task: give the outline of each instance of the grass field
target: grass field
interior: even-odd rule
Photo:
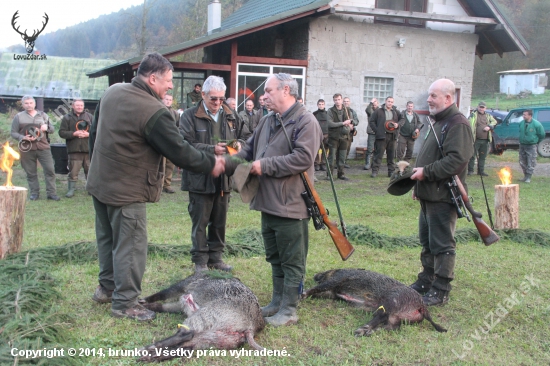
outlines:
[[[186,363],[193,365],[414,365],[541,365],[550,363],[550,298],[548,261],[550,245],[502,240],[488,247],[478,242],[459,243],[455,278],[449,304],[444,307],[430,309],[435,322],[448,329],[448,333],[437,333],[428,322],[403,326],[397,331],[380,331],[370,337],[356,338],[352,332],[371,318],[370,314],[337,301],[307,299],[300,303],[298,313],[300,320],[297,326],[277,328],[268,327],[255,338],[259,344],[271,350],[287,350],[287,357],[221,356],[195,356]],[[72,317],[66,328],[69,337],[64,343],[66,347],[111,350],[132,350],[174,334],[183,316],[172,314],[159,314],[153,322],[145,323],[111,318],[109,306],[93,303],[91,296],[97,284],[98,267],[96,261],[83,264],[63,263],[50,267],[60,295],[54,302],[44,305]],[[388,178],[381,176],[375,179],[362,169],[362,161],[350,161],[349,182],[335,182],[342,211],[348,226],[355,224],[367,225],[382,234],[393,236],[409,236],[417,233],[418,204],[408,195],[397,197],[386,194]],[[94,213],[91,201],[80,181],[74,198],[65,200],[66,176],[58,176],[58,193],[63,199],[59,202],[42,200],[27,203],[23,250],[94,240]],[[326,230],[316,232],[311,225],[306,288],[312,287],[314,273],[333,268],[363,268],[387,274],[407,284],[413,282],[419,269],[419,248],[377,249],[355,243],[356,251],[348,261],[342,262]],[[187,211],[187,193],[179,192],[172,195],[163,194],[159,203],[148,205],[148,231],[150,243],[190,245],[190,220]],[[550,178],[537,176],[530,185],[520,185],[520,228],[549,231],[548,198],[550,194]],[[192,266],[189,256],[170,257],[149,255],[143,283],[143,295],[151,294],[191,274]],[[235,267],[235,275],[253,290],[262,306],[269,302],[271,293],[270,268],[261,255],[253,258],[226,258]],[[259,229],[260,215],[241,202],[238,195],[232,195],[226,232],[230,236],[242,228]],[[128,365],[137,363],[135,357],[106,355],[105,357],[75,357],[70,363],[93,365]],[[488,221],[479,177],[470,177],[467,181],[474,205]],[[320,182],[315,186],[335,221],[337,216],[330,185],[319,173]],[[488,163],[517,162],[517,152],[508,152],[502,156],[489,156]],[[493,202],[493,186],[500,183],[492,173],[485,181],[489,202]],[[19,186],[27,186],[20,166],[15,169],[14,183]],[[460,218],[458,228],[470,228],[474,225]],[[165,364],[175,365],[183,362],[175,359]],[[47,364],[56,364],[55,360],[41,359]],[[41,198],[45,197],[43,176]]]
[[[550,90],[546,90],[544,94],[536,95],[530,95],[523,98],[519,98],[516,96],[497,93],[493,93],[484,95],[477,95],[472,97],[471,104],[472,108],[476,108],[477,104],[482,100],[486,102],[488,108],[503,110],[508,110],[524,106],[550,106]]]

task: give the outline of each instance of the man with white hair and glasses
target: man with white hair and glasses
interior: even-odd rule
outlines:
[[[189,204],[188,209],[192,222],[192,230],[191,234],[192,244],[192,261],[195,265],[195,272],[201,272],[209,268],[227,271],[231,271],[233,267],[223,262],[222,257],[225,246],[225,228],[231,188],[229,176],[223,174],[216,178],[208,174],[196,173],[184,170],[182,177],[182,190],[189,192]],[[202,89],[202,101],[195,106],[186,110],[181,117],[179,128],[186,141],[199,150],[210,152],[219,157],[227,152],[227,143],[236,139],[239,131],[239,120],[228,106],[224,104],[226,88],[223,78],[212,75],[205,80]]]

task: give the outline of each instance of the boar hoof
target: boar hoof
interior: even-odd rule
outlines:
[[[368,336],[372,335],[373,331],[373,329],[368,325],[361,327],[354,331],[354,335],[358,337],[361,336]]]

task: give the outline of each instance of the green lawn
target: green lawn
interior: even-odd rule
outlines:
[[[271,350],[287,350],[287,357],[260,357],[202,356],[188,361],[193,365],[221,365],[234,364],[257,365],[427,365],[532,365],[550,364],[550,315],[548,279],[550,275],[548,264],[549,246],[526,242],[503,240],[487,248],[479,242],[459,243],[456,274],[449,304],[444,307],[430,309],[434,321],[448,329],[447,333],[437,333],[428,322],[403,326],[397,331],[379,331],[371,337],[355,338],[352,331],[368,321],[372,315],[341,302],[307,298],[299,304],[299,324],[291,327],[273,328],[269,326],[255,338],[259,344]],[[80,264],[65,262],[48,267],[60,295],[44,305],[46,309],[68,315],[70,319],[63,327],[67,333],[64,347],[120,350],[132,350],[174,334],[182,315],[159,314],[153,322],[145,323],[111,318],[109,305],[98,305],[90,299],[97,283],[98,267],[96,261]],[[352,180],[335,182],[346,225],[366,225],[380,233],[391,236],[416,236],[419,205],[408,196],[395,197],[385,193],[388,179],[382,175],[375,179],[361,169],[363,163],[356,160],[347,174]],[[58,176],[58,193],[63,199],[59,202],[45,201],[27,202],[23,250],[94,240],[94,213],[91,201],[80,181],[74,198],[65,200],[66,176]],[[420,267],[418,248],[378,249],[355,243],[356,251],[348,261],[342,262],[326,230],[316,232],[311,225],[306,287],[312,287],[314,273],[333,268],[364,268],[386,274],[408,284],[413,282]],[[179,192],[173,195],[163,194],[159,203],[148,205],[149,242],[160,244],[190,245],[190,222],[187,210],[187,193]],[[520,185],[520,228],[545,230],[548,238],[550,178],[537,176],[530,185]],[[149,255],[143,283],[143,295],[151,294],[191,274],[192,266],[189,256]],[[270,268],[262,256],[249,258],[232,257],[225,259],[235,267],[235,275],[253,290],[262,306],[269,302],[271,293]],[[229,237],[242,229],[259,229],[260,215],[241,202],[238,195],[233,195],[228,216],[227,231]],[[74,357],[68,364],[111,365],[134,365],[135,357],[111,356],[103,357]],[[319,173],[316,187],[333,219],[338,219],[329,184]],[[479,177],[470,177],[467,182],[476,209],[483,212],[488,221]],[[493,186],[500,183],[491,170],[491,176],[485,179],[489,202],[493,202]],[[14,184],[27,187],[22,170],[18,165],[15,172]],[[457,229],[474,228],[473,224],[461,218]],[[512,154],[488,158],[489,162],[502,162]],[[47,364],[60,364],[58,359],[41,359]],[[43,177],[39,177],[42,187],[41,198],[45,197]],[[181,364],[179,359],[165,363],[169,365]],[[5,284],[0,284],[0,300],[3,295]]]
[[[544,94],[538,95],[531,95],[521,98],[514,95],[509,96],[505,94],[493,93],[486,95],[480,95],[472,96],[471,105],[475,109],[478,104],[482,100],[486,102],[488,108],[503,110],[508,110],[524,106],[550,106],[550,90],[546,90]]]

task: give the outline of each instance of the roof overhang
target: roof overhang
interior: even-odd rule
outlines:
[[[315,14],[327,11],[331,8],[327,5],[330,2],[326,0],[318,0],[308,5],[281,13],[249,23],[212,33],[199,38],[168,47],[163,48],[157,51],[168,59],[197,49],[203,48],[240,37],[254,32]],[[136,69],[143,57],[134,57],[102,69],[87,73],[90,78],[98,77],[108,75],[112,69],[119,68],[129,68]]]
[[[510,70],[497,72],[497,74],[534,74],[545,73],[550,70],[550,68],[545,68],[543,69],[526,69]]]

